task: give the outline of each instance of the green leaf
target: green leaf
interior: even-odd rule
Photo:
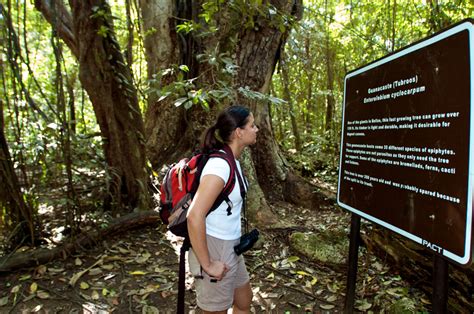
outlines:
[[[90,286],[89,285],[87,282],[81,282],[80,285],[80,289],[85,290],[89,289]]]
[[[4,305],[8,304],[9,298],[9,296],[6,296],[1,298],[0,299],[0,307],[2,306],[6,306]]]
[[[191,108],[193,104],[193,102],[189,100],[185,102],[184,105],[185,109],[187,110]]]
[[[189,73],[189,67],[186,65],[180,65],[179,68],[180,70],[187,73],[188,71]]]
[[[37,291],[38,287],[37,283],[35,282],[33,282],[30,286],[30,293],[33,294]]]
[[[288,262],[292,263],[297,261],[301,259],[297,256],[292,256],[288,258],[288,260],[287,258]]]
[[[184,97],[177,99],[174,104],[174,106],[178,107],[182,105],[187,101],[188,101],[188,98],[187,97]]]
[[[306,276],[312,276],[310,274],[304,271],[300,271],[302,270],[295,272],[299,275]]]
[[[104,25],[101,25],[98,31],[97,32],[98,35],[105,38],[109,32],[109,28]]]

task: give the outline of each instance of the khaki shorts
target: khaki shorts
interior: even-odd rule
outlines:
[[[211,282],[211,278],[201,267],[192,249],[190,249],[188,258],[189,262],[189,268],[192,274],[195,278],[195,284],[197,299],[197,304],[202,310],[209,311],[223,311],[231,308],[233,304],[234,290],[244,285],[249,282],[249,275],[246,268],[243,256],[237,256],[232,248],[239,243],[239,239],[230,241],[218,239],[207,235],[207,244],[211,260],[216,260],[224,262],[230,269],[225,275],[222,280],[215,282]]]

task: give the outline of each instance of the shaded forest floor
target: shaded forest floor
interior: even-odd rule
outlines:
[[[104,239],[94,249],[84,250],[72,256],[30,269],[26,269],[8,274],[0,274],[0,313],[174,313],[176,308],[178,271],[178,240],[165,232],[163,226],[134,230],[116,237]],[[258,247],[246,254],[246,262],[250,273],[254,297],[252,307],[253,313],[327,313],[342,312],[344,303],[347,267],[344,263],[317,262],[296,251],[290,244],[289,237],[294,231],[316,233],[323,229],[328,232],[349,234],[350,216],[336,207],[317,212],[293,207],[288,204],[276,204],[272,207],[282,218],[282,224],[288,227],[262,230],[263,238]],[[356,310],[363,312],[411,313],[427,311],[428,297],[404,281],[383,262],[360,249]],[[187,277],[186,307],[192,313],[196,311],[195,296],[192,287],[192,279]]]

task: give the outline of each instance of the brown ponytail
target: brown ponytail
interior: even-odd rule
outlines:
[[[206,130],[203,141],[202,147],[204,152],[209,152],[209,151],[222,148],[224,145],[230,142],[230,137],[232,133],[236,128],[245,126],[248,121],[250,115],[250,111],[248,108],[238,105],[233,105],[223,110],[219,115],[215,124]]]

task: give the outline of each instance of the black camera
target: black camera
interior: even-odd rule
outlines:
[[[258,239],[259,235],[259,231],[256,229],[254,229],[250,232],[245,234],[240,238],[240,242],[238,245],[234,246],[234,250],[237,255],[240,255],[245,252],[251,249],[255,243]]]

